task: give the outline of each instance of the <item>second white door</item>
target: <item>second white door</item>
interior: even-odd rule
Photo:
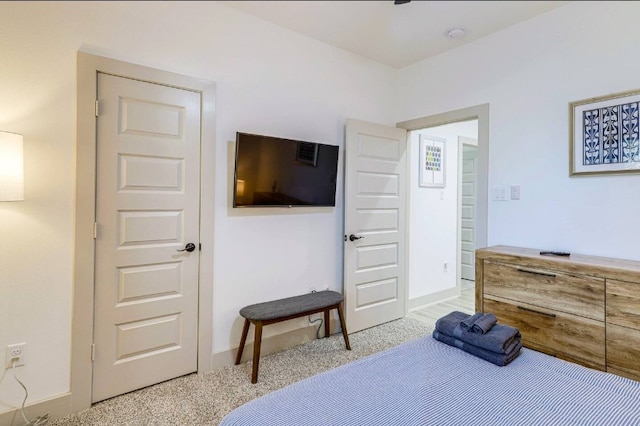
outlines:
[[[96,231],[94,353],[92,398],[94,402],[189,373],[197,371],[200,171],[200,93],[103,74],[98,75]]]
[[[344,284],[347,330],[351,333],[402,317],[405,313],[405,277],[406,151],[406,130],[349,119],[346,126],[345,209]]]

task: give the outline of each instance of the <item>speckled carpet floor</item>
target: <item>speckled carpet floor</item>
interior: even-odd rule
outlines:
[[[224,368],[199,375],[195,374],[182,377],[94,404],[91,408],[49,424],[54,426],[102,425],[217,425],[227,413],[246,402],[310,376],[400,344],[430,334],[432,327],[413,318],[404,318],[349,335],[352,351],[347,351],[341,334],[334,334],[330,338],[317,340],[276,353],[261,357],[258,384],[250,384],[251,362]]]

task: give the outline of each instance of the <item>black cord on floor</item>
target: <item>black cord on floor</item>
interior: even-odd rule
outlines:
[[[323,320],[322,318],[318,318],[314,320],[311,320],[311,316],[309,316],[308,319],[309,323],[313,324],[319,321],[320,321],[320,323],[316,331],[316,335],[317,339],[319,339],[321,338],[319,334],[323,324]]]

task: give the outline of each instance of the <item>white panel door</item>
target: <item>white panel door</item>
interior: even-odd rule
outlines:
[[[461,251],[461,278],[465,280],[475,281],[475,259],[476,239],[475,234],[477,186],[477,146],[464,144],[462,151],[463,158],[462,165],[461,224],[461,239],[460,243]]]
[[[103,74],[98,75],[99,115],[97,119],[97,152],[95,298],[94,339],[95,351],[92,397],[93,402],[196,371],[197,359],[199,239],[200,121],[200,93]],[[182,251],[189,242],[195,245],[195,251]]]
[[[344,280],[347,330],[351,333],[403,317],[405,300],[405,217],[406,195],[405,181],[406,169],[406,130],[353,120],[348,120],[346,125],[345,214]]]

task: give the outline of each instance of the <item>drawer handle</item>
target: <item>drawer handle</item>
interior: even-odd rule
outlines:
[[[517,306],[518,309],[533,313],[538,314],[551,318],[555,318],[556,316],[556,314],[548,313],[528,308],[521,306]]]
[[[551,277],[555,278],[556,276],[555,274],[529,270],[518,268],[517,271],[527,273],[538,275],[546,276],[547,277]]]

